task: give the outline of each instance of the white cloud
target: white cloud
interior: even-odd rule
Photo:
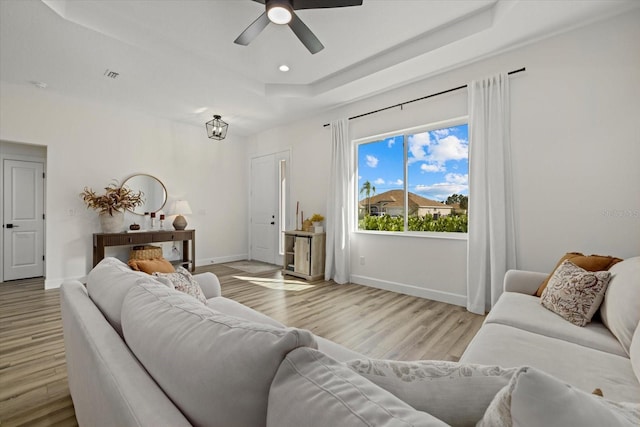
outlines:
[[[371,155],[367,155],[366,158],[366,165],[372,168],[376,168],[379,161],[375,156]]]
[[[388,141],[388,148],[391,148],[395,143],[395,138],[390,138]]]
[[[401,179],[398,179],[395,181],[390,182],[391,185],[398,186],[402,186],[404,183],[405,182]]]
[[[442,172],[446,171],[446,162],[452,160],[460,160],[468,158],[468,142],[449,134],[449,128],[413,135],[409,139],[409,163],[420,162],[425,162],[420,167],[422,172]],[[435,141],[429,139],[429,134],[435,137]]]
[[[373,183],[373,184],[378,185],[383,185],[385,182],[385,180],[381,178],[376,179]]]
[[[445,137],[450,134],[450,128],[446,128],[444,129],[439,129],[432,131],[432,132],[436,138],[440,138]]]
[[[426,133],[417,134],[409,136],[408,140],[409,162],[411,163],[417,161],[423,161],[427,159],[427,150],[431,143],[428,132],[424,132]]]
[[[421,171],[424,172],[443,172],[447,170],[444,167],[444,165],[423,163],[420,167]]]
[[[430,163],[444,164],[447,160],[460,160],[468,158],[468,143],[452,135],[450,135],[438,140],[436,144],[431,144],[429,151],[429,155],[427,159]]]
[[[463,174],[449,173],[445,175],[445,181],[448,183],[468,186],[468,174]]]
[[[461,174],[449,173],[445,175],[445,182],[438,183],[431,185],[416,185],[414,188],[416,192],[430,199],[437,200],[446,200],[447,197],[453,194],[468,194],[468,174]]]

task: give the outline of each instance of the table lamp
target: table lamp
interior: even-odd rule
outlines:
[[[183,230],[187,227],[187,222],[183,214],[193,214],[189,204],[186,200],[177,200],[174,204],[173,209],[173,213],[177,215],[173,222],[173,227],[177,230]]]

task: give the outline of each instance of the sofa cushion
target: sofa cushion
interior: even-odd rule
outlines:
[[[158,258],[154,259],[146,259],[144,260],[132,259],[128,261],[128,264],[133,270],[140,271],[150,274],[158,272],[165,273],[170,273],[175,272],[175,268],[169,261],[164,258]]]
[[[273,427],[292,426],[318,427],[353,426],[404,426],[445,426],[446,424],[429,414],[416,410],[387,391],[375,385],[349,368],[318,351],[307,348],[299,348],[288,354],[280,366],[269,391],[269,403],[267,417],[267,426]]]
[[[73,399],[77,423],[82,426],[161,426],[186,427],[191,425],[147,373],[122,339],[107,322],[104,316],[90,299],[83,284],[74,281],[63,283],[60,289],[60,306],[64,335],[64,357],[66,358],[68,386]],[[50,425],[54,423],[53,418],[43,419],[43,423]]]
[[[497,392],[507,385],[517,368],[504,369],[497,366],[489,366],[443,361],[403,361],[360,359],[347,362],[347,366],[364,377],[393,394],[416,409],[426,412],[453,426],[462,427],[473,427],[482,417]]]
[[[566,321],[551,311],[541,306],[539,297],[512,292],[504,292],[486,317],[485,323],[495,323],[507,325],[589,347],[626,357],[626,353],[616,338],[601,322],[593,321],[582,328]]]
[[[139,280],[159,284],[153,277],[145,273],[133,271],[124,262],[112,257],[107,257],[100,261],[91,271],[87,277],[87,288],[89,296],[94,303],[100,310],[112,327],[122,336],[121,315],[121,308],[125,297],[130,288]]]
[[[540,297],[550,279],[555,271],[565,260],[569,260],[574,264],[588,271],[604,271],[608,270],[617,263],[622,261],[622,259],[610,256],[595,255],[585,256],[584,254],[576,252],[572,252],[566,254],[561,258],[552,272],[540,285],[536,293],[536,296]]]
[[[605,397],[615,401],[640,402],[640,384],[634,373],[629,358],[589,348],[559,339],[553,338],[505,325],[493,323],[484,325],[472,340],[460,360],[462,363],[493,364],[506,368],[528,365],[542,370],[590,394],[594,389],[599,388],[603,391]]]
[[[489,427],[537,425],[548,427],[585,426],[631,427],[640,425],[640,405],[614,402],[579,390],[535,368],[523,367],[516,372],[509,384],[497,394],[478,427]]]
[[[124,336],[129,347],[164,391],[194,425],[206,425],[216,427],[264,426],[267,414],[267,401],[272,380],[286,354],[296,348],[304,346],[316,346],[313,335],[307,331],[289,328],[278,328],[265,324],[250,322],[217,312],[187,295],[172,289],[144,284],[133,286],[126,297],[122,309],[122,321]]]
[[[211,308],[225,314],[235,316],[247,320],[255,322],[268,324],[277,327],[285,328],[285,325],[270,317],[242,304],[224,297],[218,297],[207,300],[206,304]],[[364,357],[363,355],[347,348],[341,345],[321,337],[314,335],[317,345],[318,350],[341,362],[358,358]]]
[[[174,273],[166,273],[156,272],[152,274],[162,282],[168,281],[167,286],[179,291],[187,294],[197,299],[202,303],[206,303],[206,298],[198,283],[194,279],[188,270],[183,267],[178,267]]]
[[[577,266],[570,261],[566,260],[554,272],[541,296],[541,304],[545,307],[577,326],[584,326],[588,323],[599,308],[604,296],[611,274],[606,271],[590,272]]]
[[[612,275],[601,309],[601,316],[603,322],[619,340],[625,350],[629,353],[632,337],[637,326],[640,321],[640,257],[635,257],[626,260],[613,266],[610,271]]]
[[[278,321],[236,301],[223,297],[217,297],[206,300],[206,305],[216,311],[218,311],[224,314],[241,318],[249,321],[271,325],[280,328],[285,328],[286,326]]]

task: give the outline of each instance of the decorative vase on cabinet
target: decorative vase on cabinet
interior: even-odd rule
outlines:
[[[99,214],[100,222],[103,233],[118,233],[123,231],[124,227],[124,212],[120,211],[113,211],[111,215],[109,212],[100,212]]]

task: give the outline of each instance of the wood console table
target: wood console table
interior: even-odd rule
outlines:
[[[182,264],[186,265],[191,264],[191,271],[195,271],[195,230],[149,230],[149,231],[122,233],[97,233],[93,234],[93,264],[94,268],[105,256],[105,247],[116,246],[141,245],[145,244],[172,241],[182,241]]]

